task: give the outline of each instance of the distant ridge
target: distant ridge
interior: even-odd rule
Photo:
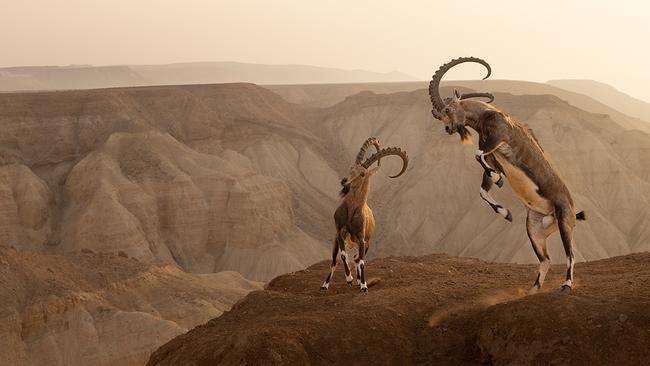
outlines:
[[[147,80],[127,66],[101,66],[73,65],[71,66],[38,66],[22,67],[0,68],[0,91],[25,91],[48,90],[79,89],[89,89],[126,86],[137,86],[150,84]]]
[[[248,82],[259,84],[291,84],[379,82],[410,81],[417,79],[398,71],[380,73],[361,70],[349,70],[303,65],[272,65],[231,62],[195,62],[158,65],[128,65],[106,66],[79,65],[61,66],[39,66],[0,68],[0,91],[19,91],[85,89],[155,85],[210,84],[217,83]]]
[[[608,84],[592,80],[584,79],[568,79],[564,80],[551,80],[546,83],[559,88],[574,92],[588,95],[600,102],[610,106],[626,114],[646,121],[650,121],[650,103],[639,99],[620,91]]]
[[[347,70],[304,65],[273,65],[232,62],[200,62],[198,63],[184,63],[161,65],[141,65],[131,66],[131,68],[148,79],[155,80],[164,84],[195,83],[248,82],[259,84],[296,84],[319,83],[378,82],[397,81],[411,81],[417,79],[409,75],[396,71],[385,73],[380,73],[361,70]]]
[[[441,83],[445,86],[467,88],[473,90],[507,93],[518,95],[554,95],[572,105],[589,112],[609,115],[624,127],[628,129],[635,129],[650,133],[650,118],[644,119],[635,116],[633,117],[631,112],[621,109],[626,103],[619,102],[617,107],[613,102],[617,99],[613,98],[602,101],[595,98],[587,91],[583,93],[566,89],[546,83],[511,80],[451,80]],[[341,102],[347,97],[363,91],[370,91],[383,94],[409,91],[428,88],[428,81],[415,81],[413,82],[374,83],[355,83],[331,85],[322,84],[306,85],[269,85],[268,88],[279,94],[288,101],[312,107],[329,107]],[[626,98],[633,99],[622,94]]]

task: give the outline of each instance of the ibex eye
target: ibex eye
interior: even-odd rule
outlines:
[[[365,172],[361,172],[360,175],[362,177],[366,176],[365,175]]]

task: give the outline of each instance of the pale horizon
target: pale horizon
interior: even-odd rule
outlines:
[[[0,39],[4,51],[0,67],[91,65],[149,65],[194,62],[234,62],[282,65],[302,65],[386,73],[398,71],[426,81],[441,64],[460,56],[476,56],[487,60],[493,67],[492,78],[541,82],[559,79],[587,79],[602,82],[641,100],[650,101],[650,77],[646,70],[650,53],[647,39],[650,34],[645,18],[650,11],[650,3],[632,1],[604,4],[581,0],[569,3],[555,1],[542,4],[527,4],[511,0],[495,3],[472,1],[436,4],[426,1],[397,4],[387,1],[358,1],[353,3],[325,4],[295,1],[187,1],[180,4],[168,1],[143,1],[133,4],[125,0],[118,0],[106,5],[96,1],[55,1],[44,3],[33,0],[6,4],[0,16]],[[484,75],[479,66],[463,66],[449,73],[448,80],[477,79]]]

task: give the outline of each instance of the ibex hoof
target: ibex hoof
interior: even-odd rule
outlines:
[[[532,295],[538,293],[540,289],[535,285],[536,286],[534,286],[528,291],[528,295]]]
[[[351,281],[347,282],[348,287],[350,287],[350,289],[353,285],[353,283],[354,282]]]
[[[368,288],[362,288],[361,287],[360,292],[365,295],[366,294],[368,293]]]
[[[568,285],[563,285],[561,288],[561,292],[563,293],[567,293],[567,294],[572,292],[572,287]]]

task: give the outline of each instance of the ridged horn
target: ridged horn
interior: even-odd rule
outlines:
[[[356,158],[355,164],[361,164],[363,160],[364,159],[368,148],[372,145],[374,145],[376,152],[380,151],[380,145],[378,139],[374,137],[369,137],[363,144]]]
[[[466,93],[462,94],[460,98],[461,100],[471,98],[481,97],[490,99],[485,103],[490,103],[494,101],[494,96],[492,93],[484,92],[474,92],[470,93]]]
[[[443,65],[435,72],[429,85],[429,94],[433,108],[432,113],[437,119],[445,105],[443,99],[441,98],[439,89],[442,78],[447,71],[456,65],[467,62],[475,62],[484,65],[487,69],[487,75],[482,79],[485,80],[491,75],[491,67],[487,62],[481,59],[473,57],[460,57],[449,62]]]
[[[401,157],[403,162],[402,168],[400,172],[396,175],[389,177],[391,178],[395,178],[400,176],[404,173],[408,166],[408,157],[406,153],[399,148],[395,147],[391,147],[382,149],[370,156],[367,160],[363,162],[362,166],[363,166],[367,169],[376,161],[378,161],[385,156],[394,155]]]

